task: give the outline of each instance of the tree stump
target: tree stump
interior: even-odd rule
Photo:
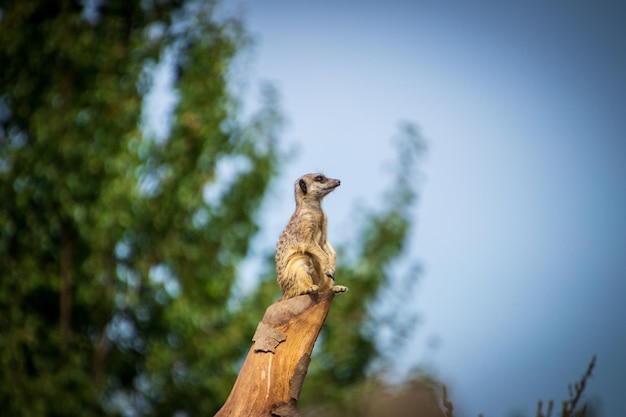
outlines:
[[[224,405],[217,413],[215,417],[240,417],[244,416],[265,417],[291,417],[300,416],[296,406],[308,368],[313,347],[329,311],[330,304],[335,295],[332,291],[316,294],[304,295],[277,302],[268,307],[262,320],[259,324],[253,338],[253,344],[240,371],[237,379]]]

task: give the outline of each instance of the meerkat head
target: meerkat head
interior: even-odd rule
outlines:
[[[313,173],[304,175],[297,180],[295,184],[295,193],[296,201],[298,202],[306,200],[312,200],[321,201],[322,198],[331,192],[341,184],[340,180],[329,178],[322,174],[318,173]]]

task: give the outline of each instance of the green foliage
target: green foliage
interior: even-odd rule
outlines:
[[[247,348],[251,328],[226,306],[240,260],[247,255],[249,238],[256,232],[255,214],[277,166],[275,109],[269,108],[248,129],[237,121],[234,102],[227,93],[226,75],[230,60],[244,39],[236,21],[218,21],[212,17],[213,4],[197,2],[104,1],[99,10],[87,10],[81,1],[38,1],[3,3],[0,39],[0,95],[1,101],[0,170],[0,403],[5,404],[3,415],[26,416],[129,414],[171,415],[180,409],[192,414],[211,414],[224,399],[234,376],[236,362]],[[168,47],[177,55],[176,87],[179,100],[170,137],[162,143],[142,136],[140,128],[143,96],[150,84],[148,69]],[[216,176],[220,165],[237,167],[228,182]],[[224,187],[213,202],[203,200],[203,190]],[[276,105],[270,91],[268,106]]]
[[[214,2],[121,0],[86,2],[75,0],[33,0],[2,3],[0,26],[0,400],[5,416],[138,415],[213,415],[225,400],[259,318],[279,292],[273,274],[249,299],[232,302],[238,264],[248,255],[249,242],[258,230],[256,219],[259,206],[278,167],[277,130],[281,124],[275,92],[268,88],[260,113],[246,125],[237,118],[237,103],[228,93],[227,73],[234,54],[246,44],[240,22],[214,18]],[[303,403],[342,403],[342,395],[361,383],[378,358],[384,342],[375,330],[375,322],[384,318],[372,311],[391,284],[395,261],[402,255],[411,222],[410,208],[415,199],[411,170],[422,146],[419,134],[407,125],[398,144],[401,157],[395,185],[380,212],[365,213],[359,239],[342,249],[336,277],[352,291],[334,302],[305,385]],[[170,133],[164,140],[146,136],[142,130],[142,103],[151,86],[150,71],[167,51],[174,57],[177,101]]]

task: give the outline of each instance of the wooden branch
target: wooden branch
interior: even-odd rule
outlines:
[[[308,368],[313,347],[328,313],[331,301],[334,297],[334,292],[325,292],[320,294],[304,295],[277,302],[268,307],[262,320],[259,324],[253,338],[253,343],[230,394],[222,408],[218,412],[215,417],[238,417],[243,416],[276,417],[293,417],[300,416],[296,406]]]

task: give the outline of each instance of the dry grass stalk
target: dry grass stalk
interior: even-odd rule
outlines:
[[[582,377],[580,381],[575,383],[573,388],[571,384],[568,385],[569,399],[562,403],[561,417],[585,417],[587,413],[587,404],[585,404],[577,411],[576,409],[585,389],[587,381],[591,375],[596,362],[596,356],[594,355],[591,360],[585,373]],[[554,402],[551,400],[548,404],[547,413],[544,415],[542,411],[543,403],[539,400],[536,417],[551,417],[554,406]]]

